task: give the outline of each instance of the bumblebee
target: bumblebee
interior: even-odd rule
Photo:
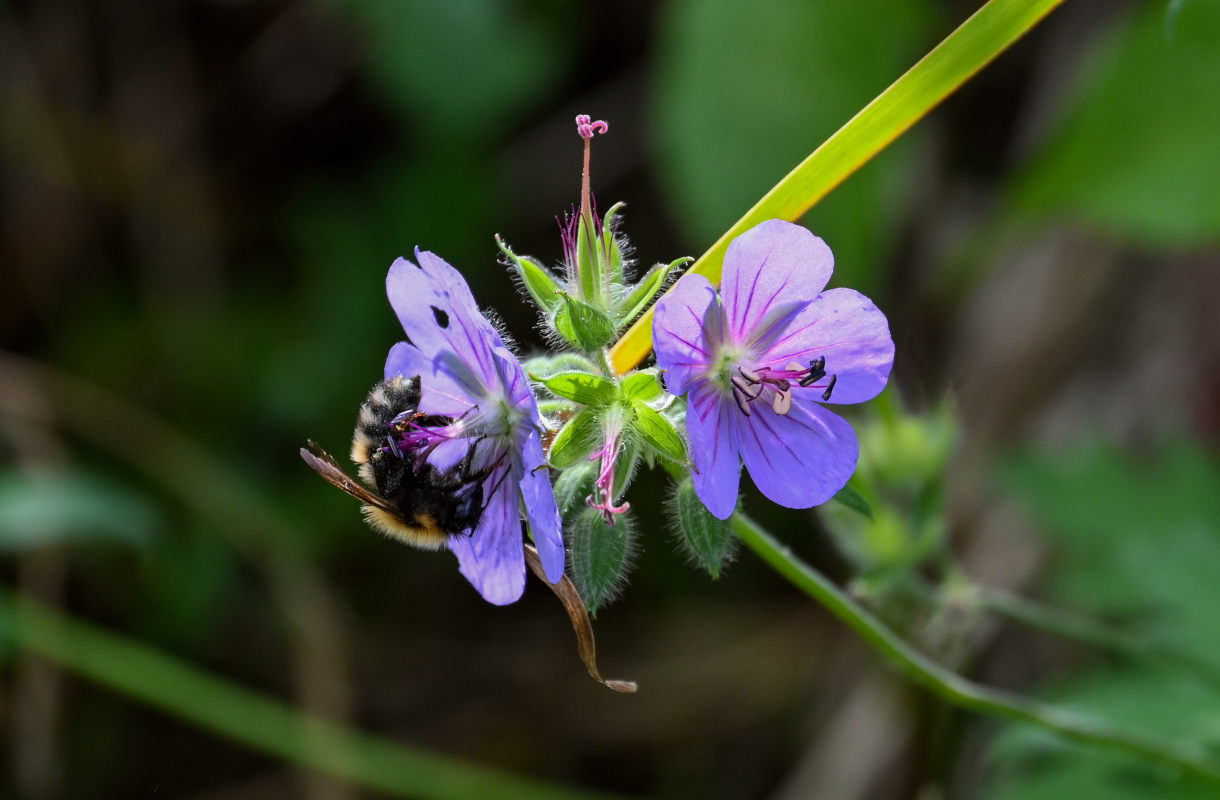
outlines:
[[[481,438],[472,439],[465,456],[452,471],[442,471],[426,460],[436,442],[445,437],[437,432],[458,423],[461,418],[418,412],[422,393],[419,375],[408,379],[400,376],[376,385],[360,408],[350,455],[365,486],[350,478],[332,457],[311,440],[300,452],[306,463],[329,483],[362,502],[362,513],[367,523],[377,531],[421,549],[438,550],[453,536],[469,535],[477,526],[485,509],[483,483],[495,465],[476,471],[474,464]]]

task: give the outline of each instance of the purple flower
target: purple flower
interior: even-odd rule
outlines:
[[[885,316],[862,294],[843,288],[822,292],[833,270],[833,256],[825,243],[806,229],[781,220],[767,220],[731,242],[725,255],[720,294],[700,275],[688,274],[658,301],[653,326],[654,349],[670,393],[687,395],[687,424],[696,493],[715,517],[727,519],[736,507],[741,459],[761,492],[776,503],[791,508],[807,508],[826,502],[848,482],[858,460],[858,443],[850,424],[818,403],[862,403],[884,389],[893,361],[894,348]]]
[[[560,521],[540,438],[542,422],[531,388],[518,361],[479,309],[462,275],[435,254],[416,249],[416,264],[402,257],[393,262],[387,277],[387,294],[408,338],[391,349],[385,365],[385,378],[421,376],[422,390],[419,412],[454,418],[427,447],[427,462],[443,472],[462,468],[462,459],[469,458],[466,470],[481,481],[484,510],[470,535],[450,536],[448,546],[458,558],[460,571],[488,601],[500,605],[516,601],[524,591],[525,571],[521,519],[523,509],[549,581],[560,581],[564,568],[564,551]]]

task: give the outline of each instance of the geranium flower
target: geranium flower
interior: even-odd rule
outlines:
[[[741,461],[764,496],[788,508],[807,508],[826,502],[848,482],[858,460],[858,443],[851,425],[819,403],[855,403],[871,399],[885,387],[895,353],[886,318],[865,296],[846,288],[822,292],[833,271],[833,256],[825,243],[806,229],[779,219],[763,222],[735,239],[726,251],[719,295],[704,276],[687,274],[657,303],[653,326],[653,344],[669,392],[687,395],[687,426],[696,492],[711,513],[723,520],[732,514],[737,500]]]
[[[525,577],[521,517],[524,510],[547,577],[553,584],[564,576],[564,550],[560,520],[541,443],[542,421],[531,389],[521,366],[495,329],[481,313],[462,275],[438,256],[416,248],[416,263],[400,257],[391,265],[387,278],[387,294],[408,338],[391,348],[385,366],[385,378],[421,376],[420,413],[450,417],[454,422],[441,428],[418,428],[418,435],[434,437],[431,442],[412,442],[412,448],[427,453],[427,461],[442,472],[463,469],[481,482],[484,508],[476,528],[467,535],[450,536],[446,545],[457,555],[461,572],[488,601],[498,605],[514,602],[523,593]]]

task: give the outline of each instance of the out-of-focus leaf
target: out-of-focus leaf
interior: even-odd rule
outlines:
[[[756,12],[757,4],[722,3],[672,4],[677,13],[661,46],[679,78],[704,69],[714,77],[705,83],[693,77],[693,91],[672,77],[658,94],[664,106],[656,115],[666,121],[661,132],[670,137],[667,155],[677,172],[677,158],[696,169],[688,174],[675,174],[679,208],[693,209],[692,199],[701,198],[698,170],[726,176],[725,160],[705,151],[687,158],[685,151],[705,128],[723,128],[727,135],[760,125],[766,128],[765,136],[742,136],[718,155],[735,161],[753,145],[772,150],[786,130],[802,132],[783,115],[758,118],[743,109],[757,109],[741,92],[779,96],[787,107],[801,106],[801,87],[789,85],[808,76],[775,71],[760,75],[758,69],[742,69],[742,64],[768,63],[772,53],[791,49],[792,32],[774,30],[812,13],[864,15],[858,31],[840,30],[825,41],[802,28],[796,45],[805,54],[840,45],[858,49],[885,40],[887,50],[875,55],[884,60],[900,43],[886,40],[878,20],[893,21],[896,13],[922,8],[922,4],[882,2],[798,4],[772,1],[783,10],[778,19],[764,11],[757,18],[769,20],[762,32],[732,15]],[[830,136],[728,227],[690,270],[718,284],[725,254],[731,241],[762,221],[773,218],[797,220],[979,70],[1038,23],[1063,0],[990,0]],[[651,308],[629,328],[610,351],[611,363],[620,374],[634,368],[651,349]],[[856,70],[866,70],[873,56],[859,65],[850,57],[843,74],[835,74],[835,80],[849,81]],[[846,282],[858,288],[868,288],[861,274],[852,273]],[[845,251],[832,240],[843,265]],[[825,98],[813,97],[808,101],[823,104]],[[834,82],[825,93],[833,98]],[[916,22],[927,19],[916,10]],[[871,206],[861,213],[876,214]],[[900,38],[886,26],[887,35]],[[883,174],[897,174],[892,167]]]
[[[1154,245],[1200,245],[1220,241],[1220,97],[1216,77],[1220,72],[1220,4],[1195,1],[1177,9],[1172,38],[1165,35],[1165,3],[1135,4],[1130,15],[1095,54],[1061,124],[1018,185],[1014,196],[1019,208],[1034,213],[1066,213],[1095,226]]]
[[[578,40],[546,30],[546,17],[529,13],[529,7],[512,7],[490,0],[415,0],[409,3],[383,2],[376,0],[327,0],[326,4],[338,10],[357,28],[366,70],[378,88],[412,124],[437,136],[479,137],[481,129],[501,124],[516,110],[529,107],[529,101],[560,76],[567,49]]]
[[[1142,627],[1152,642],[1163,641],[1201,663],[1189,669],[1183,666],[1101,664],[1047,689],[1047,695],[1088,713],[1154,731],[1220,751],[1220,686],[1206,664],[1220,664],[1220,585],[1214,577],[1220,559],[1220,466],[1212,455],[1195,445],[1173,442],[1133,456],[1108,445],[1076,449],[1068,456],[1025,455],[1009,463],[1003,477],[1055,546],[1054,568],[1049,576],[1052,594],[1066,607],[1124,619],[1130,628]],[[1022,727],[1006,731],[993,752],[1000,777],[993,797],[1005,800],[1073,800],[1090,797],[1190,800],[1215,797],[1215,786],[1151,769],[1137,761],[1079,749]]]
[[[159,527],[159,515],[155,506],[147,499],[113,482],[89,473],[77,471],[58,471],[35,474],[10,470],[0,475],[0,552],[11,552],[58,543],[105,541],[135,546],[144,545]]]
[[[657,114],[657,134],[675,206],[685,210],[677,219],[694,242],[713,241],[780,178],[914,62],[929,43],[938,6],[923,0],[869,0],[809,3],[769,0],[742,4],[733,0],[688,0],[671,4],[663,24]],[[828,242],[836,254],[838,280],[868,293],[876,267],[893,240],[895,216],[912,187],[905,171],[916,151],[905,145],[882,157],[882,162],[857,174],[811,212],[805,223]]]
[[[996,790],[985,795],[990,800],[1079,800],[1101,796],[1109,800],[1210,800],[1217,796],[1214,783],[1150,768],[1140,762],[1093,750],[1085,751],[1028,726],[1013,727],[1002,735],[991,753],[997,774]],[[1175,673],[1147,669],[1097,672],[1060,684],[1046,694],[1060,704],[1136,727],[1159,731],[1174,738],[1198,741],[1213,748],[1220,746],[1220,723],[1214,710],[1220,706],[1220,693]]]

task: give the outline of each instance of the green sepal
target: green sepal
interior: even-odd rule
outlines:
[[[644,442],[659,456],[665,459],[684,464],[689,461],[686,443],[669,419],[642,402],[635,402],[632,406],[636,416],[634,428]]]
[[[659,381],[655,371],[648,370],[631,373],[623,379],[620,385],[620,393],[624,399],[633,402],[651,403],[663,397],[665,393]]]
[[[640,459],[640,446],[627,442],[621,449],[615,464],[615,472],[612,490],[612,498],[621,498],[638,472],[638,467]]]
[[[624,280],[624,261],[622,247],[619,240],[615,235],[613,227],[617,214],[625,207],[625,203],[620,202],[613,205],[606,213],[603,218],[602,231],[602,240],[609,254],[607,269],[608,269],[612,284],[621,284]]]
[[[557,434],[551,444],[548,459],[549,464],[556,469],[564,469],[572,466],[587,458],[597,445],[600,433],[599,419],[593,409],[584,409],[573,416]]]
[[[613,381],[595,374],[581,371],[564,371],[544,378],[535,376],[530,376],[555,395],[586,406],[597,407],[605,405],[614,400],[619,392],[617,386]]]
[[[655,296],[663,287],[666,281],[675,269],[693,260],[689,257],[682,257],[667,265],[658,264],[651,268],[637,283],[635,287],[615,308],[615,316],[621,327],[631,322],[644,311]]]
[[[718,578],[723,567],[731,560],[736,548],[736,541],[728,520],[720,520],[710,513],[696,494],[692,479],[688,476],[674,485],[669,509],[672,522],[683,550],[714,579]]]
[[[636,550],[635,524],[630,512],[615,515],[615,525],[608,525],[600,511],[589,507],[575,519],[570,529],[571,575],[590,614],[594,616],[600,608],[618,594]]]
[[[616,330],[615,324],[604,312],[565,293],[560,293],[562,302],[555,315],[553,324],[557,332],[572,345],[585,352],[593,352],[606,346],[614,337]]]
[[[561,303],[560,295],[561,287],[549,271],[536,261],[529,257],[516,255],[497,235],[495,239],[502,252],[515,264],[517,273],[522,285],[531,298],[543,313],[549,316],[559,308]]]
[[[585,300],[600,305],[604,289],[605,274],[603,261],[605,256],[601,249],[601,237],[591,231],[592,224],[589,218],[582,216],[578,222],[577,243],[577,278],[582,296]]]
[[[587,507],[586,500],[593,492],[597,476],[598,464],[586,460],[558,472],[554,485],[554,492],[556,503],[561,515],[565,520],[571,518],[575,511]]]
[[[579,354],[570,352],[536,356],[522,361],[522,365],[528,375],[547,377],[563,371],[576,371],[594,373],[599,371],[592,361]]]

